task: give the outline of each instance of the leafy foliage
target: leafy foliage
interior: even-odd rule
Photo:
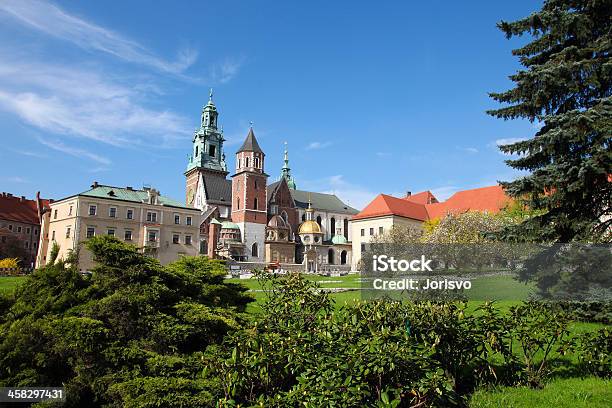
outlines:
[[[222,346],[210,347],[204,360],[204,377],[221,382],[215,398],[220,406],[448,406],[457,406],[465,403],[465,397],[479,384],[527,384],[538,387],[550,371],[549,360],[562,346],[567,333],[567,318],[562,312],[550,305],[534,302],[513,308],[508,315],[501,314],[492,304],[487,304],[477,313],[467,314],[465,303],[401,302],[369,301],[344,306],[339,310],[334,309],[329,298],[315,283],[297,275],[281,278],[262,274],[263,285],[269,289],[268,297],[257,320],[242,330],[230,334]],[[502,360],[502,366],[491,363]]]
[[[90,276],[83,276],[67,263],[59,262],[36,271],[18,288],[6,312],[0,315],[0,386],[54,386],[66,384],[68,399],[67,406],[198,407],[205,405],[210,385],[200,377],[200,355],[207,345],[219,342],[228,331],[241,327],[245,305],[252,300],[242,286],[223,283],[224,267],[220,262],[201,258],[183,258],[165,267],[140,253],[135,248],[112,237],[105,236],[90,239],[86,245],[98,263]]]
[[[612,74],[610,56],[612,45],[612,3],[608,0],[547,0],[540,11],[514,22],[501,22],[498,26],[508,38],[530,34],[532,41],[514,51],[524,68],[509,78],[516,84],[514,88],[504,92],[491,94],[492,99],[507,105],[487,113],[505,119],[525,118],[543,124],[533,138],[499,147],[506,154],[519,154],[518,158],[507,160],[508,165],[516,169],[530,171],[528,175],[503,185],[514,198],[543,213],[506,229],[505,239],[519,241],[569,242],[573,240],[610,241],[612,190],[612,152],[610,142],[612,131]]]

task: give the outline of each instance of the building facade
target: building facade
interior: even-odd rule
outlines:
[[[54,243],[59,245],[59,258],[65,259],[71,251],[80,249],[78,269],[82,271],[90,270],[94,265],[91,254],[81,245],[88,239],[97,235],[110,235],[143,249],[149,255],[157,259],[163,264],[177,260],[181,255],[194,256],[199,253],[198,242],[199,237],[200,211],[182,204],[159,194],[157,190],[151,188],[135,189],[131,187],[118,187],[102,185],[95,182],[90,189],[79,194],[56,201],[50,204],[48,227],[42,232],[50,238],[44,260],[48,260]]]
[[[509,204],[511,200],[504,192],[501,186],[497,185],[482,188],[460,191],[454,194],[444,202],[439,202],[429,190],[414,195],[408,192],[406,196],[401,198],[380,194],[359,213],[354,216],[351,223],[352,235],[352,268],[356,270],[360,269],[361,254],[366,251],[372,237],[383,234],[395,226],[407,227],[421,229],[424,221],[443,217],[448,214],[456,214],[468,211],[477,211],[497,213]]]
[[[41,200],[38,192],[36,200],[28,200],[24,196],[16,197],[9,193],[2,192],[0,196],[0,258],[9,257],[15,257],[20,259],[20,267],[28,269],[33,268],[37,265],[37,256],[39,248],[41,244],[41,224],[42,220],[49,204],[49,200]]]

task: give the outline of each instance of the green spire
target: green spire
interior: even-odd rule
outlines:
[[[290,189],[296,190],[296,186],[295,181],[291,175],[290,170],[288,156],[287,142],[284,142],[285,147],[284,154],[284,164],[282,168],[281,175],[282,178],[285,178]]]

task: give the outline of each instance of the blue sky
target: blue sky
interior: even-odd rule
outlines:
[[[200,111],[212,86],[227,141],[225,150],[230,170],[234,165],[234,153],[247,132],[250,120],[267,157],[266,172],[275,180],[280,172],[284,140],[289,144],[291,168],[299,189],[333,192],[360,209],[380,192],[397,195],[429,189],[442,199],[461,189],[480,187],[516,177],[496,148],[497,142],[531,137],[536,125],[522,121],[505,122],[485,115],[485,110],[497,106],[486,94],[511,87],[507,77],[520,67],[510,52],[527,39],[507,40],[495,25],[500,20],[514,20],[537,10],[540,1],[401,2],[159,1],[107,1],[101,2],[0,0],[0,190],[31,197],[39,190],[44,197],[59,198],[86,190],[92,181],[119,186],[151,184],[170,197],[184,198],[184,172],[194,130],[199,124]]]

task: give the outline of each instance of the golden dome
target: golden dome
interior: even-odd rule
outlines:
[[[308,233],[317,234],[322,234],[321,228],[317,222],[311,220],[307,220],[300,224],[299,228],[298,229],[298,234],[310,234]]]

